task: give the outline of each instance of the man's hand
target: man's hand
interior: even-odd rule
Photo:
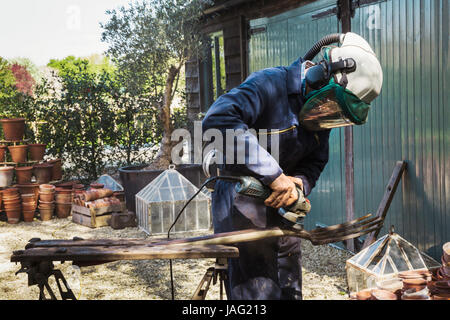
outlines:
[[[270,207],[277,208],[286,207],[292,205],[298,198],[298,194],[296,188],[296,184],[303,190],[303,184],[301,179],[287,176],[282,174],[269,185],[272,191],[271,195],[264,201],[265,205]]]

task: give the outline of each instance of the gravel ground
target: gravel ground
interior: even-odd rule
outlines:
[[[55,267],[62,270],[77,298],[88,300],[98,299],[107,300],[149,300],[162,300],[171,299],[169,265],[168,260],[148,260],[144,261],[121,261],[95,266],[79,268],[67,262],[63,264],[55,263]],[[0,299],[12,299],[33,300],[38,298],[39,289],[35,286],[27,287],[27,274],[14,275],[20,266],[9,261],[12,251],[23,249],[30,238],[37,237],[43,239],[70,239],[77,235],[85,239],[94,238],[146,238],[145,234],[136,228],[129,228],[122,230],[114,230],[109,227],[93,229],[72,223],[70,219],[56,219],[44,222],[37,220],[31,223],[21,223],[17,225],[10,225],[0,220]],[[307,241],[303,241],[302,247],[303,261],[303,295],[305,300],[318,299],[340,300],[348,298],[345,270],[345,261],[351,256],[347,253],[329,246],[313,246]],[[173,261],[176,292],[176,299],[190,299],[205,271],[214,264],[215,259],[188,259]],[[211,286],[206,299],[211,300],[219,299],[219,285]],[[203,232],[182,234],[186,237],[208,234]],[[57,293],[56,284],[51,279],[50,284]]]

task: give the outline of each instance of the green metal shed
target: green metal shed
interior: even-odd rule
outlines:
[[[407,160],[408,167],[387,216],[382,234],[393,224],[398,233],[422,250],[435,258],[440,258],[443,243],[450,240],[450,143],[449,76],[449,0],[389,0],[370,3],[357,8],[352,21],[352,31],[362,35],[372,45],[383,67],[384,79],[382,92],[372,105],[367,124],[353,128],[354,150],[354,163],[355,215],[361,216],[369,212],[375,213],[397,160]],[[249,72],[272,66],[288,65],[304,53],[322,36],[339,31],[338,20],[332,10],[337,2],[333,0],[320,0],[273,17],[250,20],[249,61]],[[346,220],[345,206],[344,129],[333,129],[330,140],[330,160],[310,198],[314,207],[308,219],[308,227],[313,227],[315,223],[332,224],[339,223]]]

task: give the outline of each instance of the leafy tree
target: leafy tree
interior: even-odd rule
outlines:
[[[146,1],[137,1],[119,9],[107,11],[109,21],[101,25],[104,30],[101,39],[109,44],[108,53],[128,80],[128,85],[140,90],[148,96],[152,96],[152,101],[158,107],[158,119],[162,127],[162,138],[158,154],[151,168],[166,168],[170,163],[170,157],[173,144],[170,138],[174,127],[171,117],[171,107],[174,96],[178,89],[180,72],[190,54],[197,54],[201,51],[201,35],[199,31],[199,22],[202,12],[202,7],[210,1],[201,0],[150,0]]]
[[[35,83],[35,81],[31,75],[24,66],[15,63],[11,66],[11,70],[14,76],[16,81],[15,82],[16,89],[20,92],[26,95],[32,96],[33,94],[33,90]]]
[[[40,127],[39,137],[43,142],[48,144],[49,153],[62,157],[73,166],[70,171],[82,181],[91,181],[97,178],[104,168],[108,160],[108,146],[114,145],[114,116],[110,93],[113,87],[114,76],[103,68],[97,73],[87,59],[69,57],[62,60],[53,60],[49,65],[58,68],[61,79],[61,85],[60,94],[53,94],[47,101],[43,101],[41,105],[41,117],[46,121],[45,126]]]
[[[20,65],[17,63],[10,64],[4,59],[0,58],[0,118],[9,118],[22,117],[32,122],[35,118],[36,109],[34,107],[34,92],[36,85],[35,81],[25,66]],[[25,134],[27,138],[34,139],[34,130],[29,126],[27,126]]]
[[[10,66],[7,60],[0,57],[0,104],[3,105],[2,101],[11,97],[15,95],[16,94],[15,85],[15,79],[14,75],[11,70]]]
[[[16,64],[25,67],[35,81],[38,82],[41,80],[42,76],[41,72],[37,66],[29,59],[24,57],[15,57],[17,58],[8,59],[8,60],[11,65]]]

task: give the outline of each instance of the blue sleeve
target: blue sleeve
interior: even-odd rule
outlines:
[[[256,137],[247,130],[252,128],[271,100],[277,93],[277,86],[281,85],[278,78],[270,75],[270,71],[263,70],[252,74],[243,84],[218,98],[208,111],[202,123],[203,132],[209,129],[217,129],[221,131],[223,135],[224,149],[224,158],[230,157],[232,152],[234,159],[238,159],[238,153],[243,152],[245,156],[245,162],[231,165],[225,164],[225,169],[230,170],[237,169],[245,174],[251,175],[261,180],[264,184],[269,185],[283,172],[276,160],[263,148],[259,145]],[[233,144],[226,144],[226,129],[231,129],[240,131],[243,133],[236,136]],[[245,140],[245,150],[241,149]]]
[[[302,179],[304,186],[304,190],[305,196],[308,196],[312,190],[315,186],[318,179],[320,175],[327,163],[329,158],[329,135],[331,130],[325,130],[317,133],[318,138],[319,142],[319,147],[316,149],[306,157],[301,160],[295,170],[295,176]]]

